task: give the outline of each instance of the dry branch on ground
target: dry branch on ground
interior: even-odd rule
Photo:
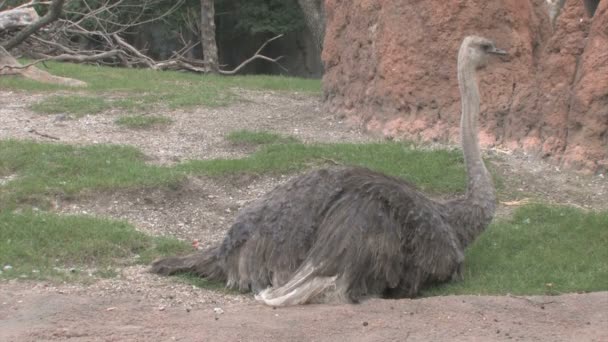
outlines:
[[[0,75],[19,75],[39,81],[74,86],[83,86],[84,82],[53,76],[36,68],[37,64],[46,61],[65,61],[79,63],[94,63],[126,67],[142,67],[157,70],[183,70],[199,73],[217,73],[225,75],[234,75],[252,62],[259,59],[278,64],[282,69],[287,70],[278,63],[283,56],[272,58],[262,54],[262,50],[271,42],[282,37],[282,34],[266,40],[253,55],[231,70],[216,68],[206,60],[187,58],[188,52],[199,43],[186,42],[183,38],[184,48],[173,52],[171,59],[156,61],[129,43],[123,36],[127,29],[157,20],[161,20],[184,4],[183,0],[175,2],[170,9],[158,17],[143,19],[139,15],[125,23],[110,22],[104,16],[124,5],[123,0],[117,1],[105,0],[99,7],[86,12],[67,11],[64,7],[65,0],[51,0],[40,4],[48,5],[48,12],[40,18],[29,3],[13,9],[0,12],[0,27],[8,27],[21,30],[11,36],[1,45],[4,49],[0,54]],[[10,53],[11,49],[27,41],[34,43],[36,48],[30,49],[27,54],[37,60],[25,65],[20,64]],[[96,40],[95,49],[85,49],[71,38],[77,36]],[[97,23],[97,28],[85,28],[84,22],[90,19]],[[68,16],[61,16],[62,11],[66,11]],[[44,30],[39,29],[46,26]]]

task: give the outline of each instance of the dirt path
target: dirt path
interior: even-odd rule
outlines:
[[[413,300],[370,300],[358,305],[313,305],[275,309],[255,303],[233,304],[221,306],[207,305],[192,309],[158,307],[137,296],[94,296],[86,294],[70,295],[41,291],[14,285],[0,287],[0,341],[54,341],[59,340],[82,341],[514,341],[608,341],[608,293],[573,294],[556,297],[495,297],[461,296],[428,298]]]
[[[118,270],[119,278],[97,280],[90,285],[56,284],[21,282],[0,282],[0,341],[173,341],[344,341],[491,341],[495,340],[550,341],[608,341],[608,293],[577,294],[554,297],[488,297],[466,296],[442,297],[413,300],[369,300],[360,305],[323,305],[276,309],[260,306],[249,296],[208,291],[147,273],[145,267],[130,267]],[[321,110],[318,100],[308,95],[240,91],[243,101],[227,107],[171,111],[158,109],[174,120],[173,124],[160,130],[135,131],[117,126],[113,122],[121,113],[112,112],[70,120],[62,116],[44,116],[30,112],[27,105],[42,98],[22,93],[0,91],[0,139],[14,138],[53,141],[39,133],[59,138],[61,142],[77,144],[113,143],[134,145],[149,155],[151,163],[170,164],[184,160],[242,156],[251,151],[225,142],[224,135],[237,129],[266,130],[295,136],[306,142],[363,142],[375,140]],[[221,180],[202,177],[191,178],[178,189],[144,189],[116,191],[55,203],[55,210],[64,213],[81,213],[128,220],[140,230],[157,235],[170,235],[188,240],[199,239],[204,246],[220,240],[235,214],[244,204],[289,178],[289,175],[273,177],[264,176],[232,178]],[[587,176],[566,172],[523,156],[491,150],[494,163],[509,190],[500,200],[507,203],[527,198],[578,206],[587,209],[608,209],[608,183],[603,175]],[[515,205],[501,205],[501,215],[507,215]],[[215,307],[224,310],[222,314],[214,312]]]
[[[118,296],[98,297],[87,295],[66,295],[32,289],[20,285],[0,287],[0,341],[54,341],[59,340],[84,341],[494,341],[608,341],[608,316],[605,310],[608,306],[608,293],[576,294],[553,297],[489,297],[466,296],[440,297],[412,300],[370,300],[358,305],[313,305],[275,309],[255,303],[223,305],[220,312],[213,304],[187,311],[182,308],[159,308],[137,296]],[[15,286],[17,295],[11,291]]]

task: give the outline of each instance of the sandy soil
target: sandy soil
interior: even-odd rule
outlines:
[[[0,312],[0,341],[55,341],[59,340],[82,341],[511,341],[608,341],[608,316],[605,310],[608,305],[608,293],[601,293],[564,295],[557,297],[494,297],[462,296],[440,297],[411,300],[388,300],[372,299],[358,305],[311,305],[276,309],[255,303],[224,304],[220,310],[212,304],[189,310],[176,307],[160,308],[149,302],[131,295],[118,295],[98,297],[85,294],[69,295],[26,288],[22,285],[11,285],[0,288],[0,299],[3,303]]]
[[[148,274],[144,266],[117,269],[117,278],[95,280],[90,285],[40,283],[16,281],[0,282],[0,341],[174,341],[284,341],[455,341],[531,340],[536,341],[608,341],[608,293],[576,294],[553,297],[489,297],[467,296],[440,297],[412,300],[370,300],[358,305],[320,305],[275,309],[259,305],[250,296],[199,289],[175,280]],[[29,104],[42,98],[23,93],[0,91],[0,139],[14,138],[78,144],[112,143],[133,145],[145,152],[151,163],[172,164],[183,160],[242,156],[249,152],[247,148],[230,144],[224,138],[225,134],[238,129],[266,130],[293,135],[307,142],[362,142],[377,140],[322,111],[318,99],[303,94],[239,91],[242,101],[227,107],[169,111],[159,107],[158,112],[171,117],[175,123],[163,129],[135,131],[117,126],[113,121],[122,113],[114,112],[74,119],[61,115],[38,115],[28,109]],[[223,179],[192,177],[175,189],[133,189],[85,195],[69,200],[57,199],[54,210],[68,214],[87,214],[128,220],[138,229],[154,235],[169,235],[190,241],[198,238],[204,247],[220,240],[239,208],[291,176],[290,175],[233,177]],[[487,152],[508,189],[502,199],[499,215],[506,216],[521,202],[538,200],[573,205],[589,210],[608,209],[608,182],[605,175],[584,175],[567,172],[524,155],[516,155],[496,149]]]

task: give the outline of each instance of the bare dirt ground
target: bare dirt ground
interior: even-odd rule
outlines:
[[[118,278],[94,280],[88,285],[16,281],[0,282],[0,341],[344,341],[457,341],[608,341],[608,292],[541,297],[450,296],[408,300],[369,300],[359,305],[316,305],[274,309],[257,304],[251,296],[195,288],[173,279],[148,274],[143,266],[117,269]],[[151,163],[170,164],[185,160],[243,156],[252,150],[226,142],[226,133],[239,129],[264,130],[292,135],[306,142],[365,142],[377,139],[324,112],[316,98],[304,94],[238,91],[243,100],[227,107],[170,111],[162,108],[156,113],[171,117],[175,121],[169,127],[151,130],[132,130],[115,125],[114,121],[121,113],[113,112],[67,120],[64,115],[38,115],[27,108],[42,96],[0,90],[0,139],[29,139],[76,144],[112,143],[133,145],[145,152]],[[292,175],[274,177],[264,176],[230,177],[225,179],[192,177],[176,189],[134,189],[84,195],[69,201],[56,201],[54,210],[68,214],[87,214],[128,220],[138,229],[154,235],[169,235],[190,241],[198,238],[204,247],[220,240],[238,209]],[[504,182],[505,194],[498,214],[505,217],[520,203],[537,200],[577,206],[589,210],[608,210],[608,182],[605,175],[584,175],[568,172],[528,157],[494,149],[487,152]]]

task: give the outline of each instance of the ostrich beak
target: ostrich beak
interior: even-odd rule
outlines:
[[[499,49],[495,47],[494,46],[491,50],[487,51],[489,53],[504,56],[508,55],[508,54],[505,50]]]

